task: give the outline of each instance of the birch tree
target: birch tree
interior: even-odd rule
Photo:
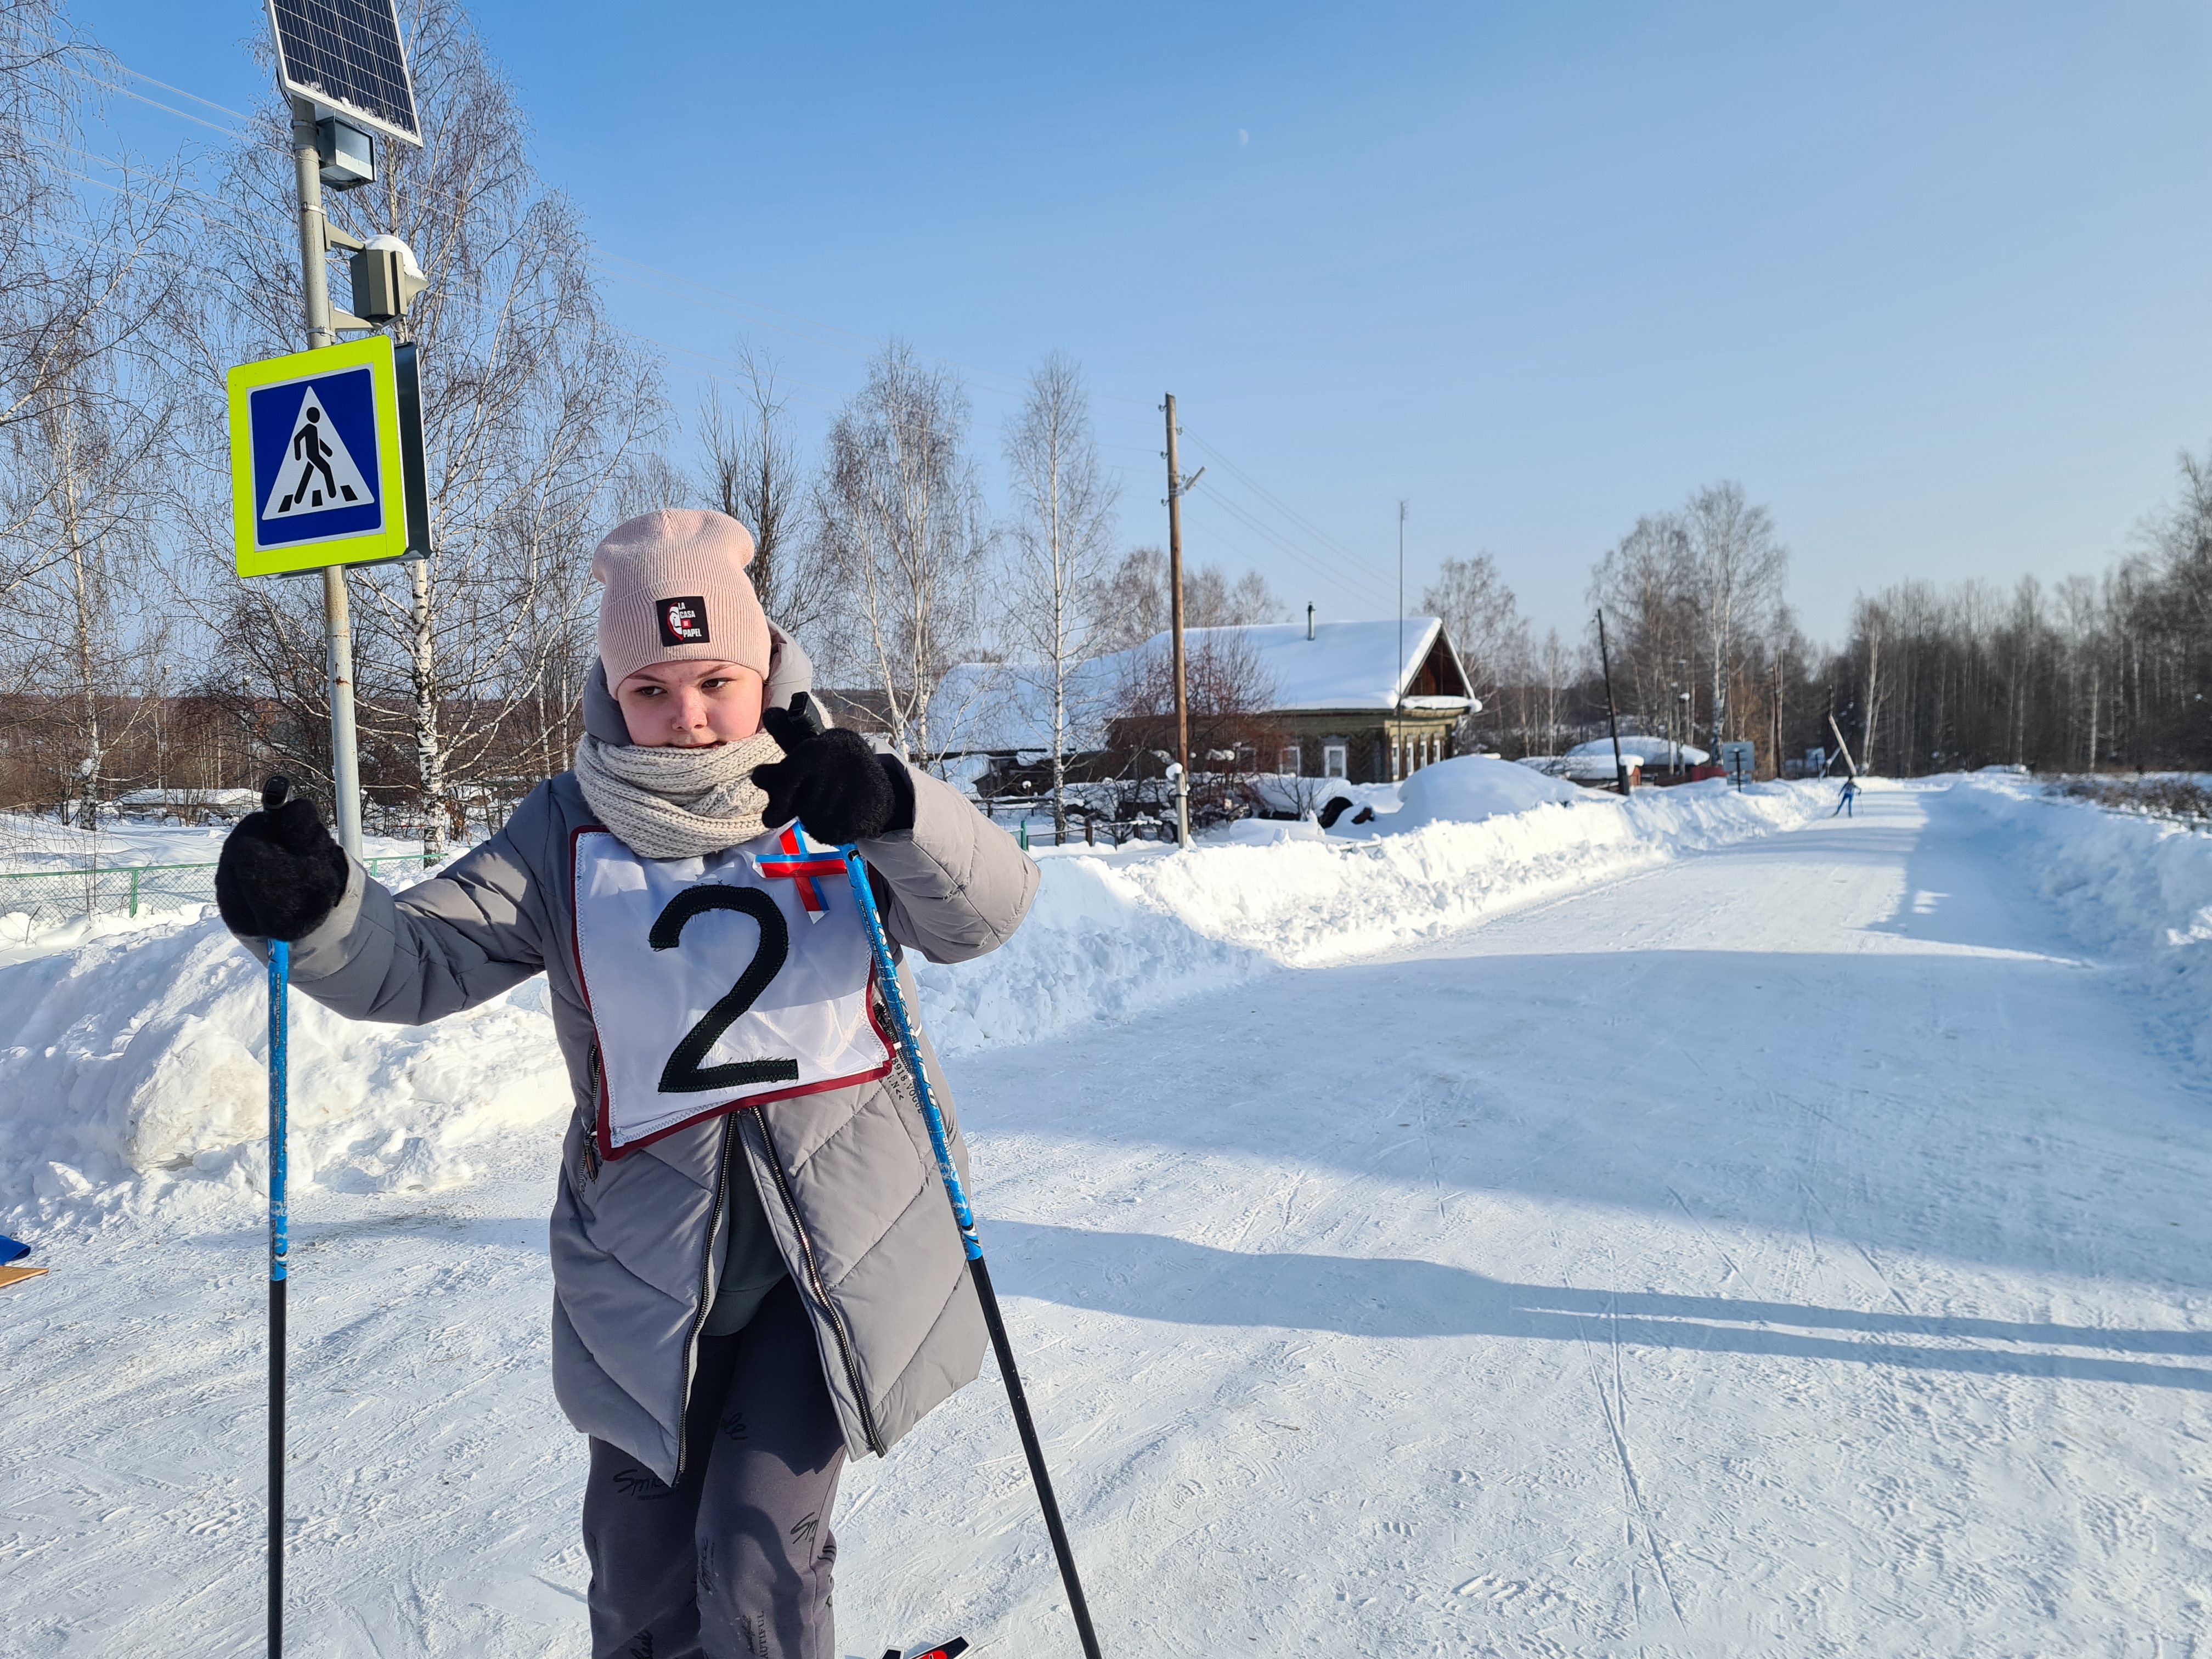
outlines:
[[[1741,483],[1727,481],[1702,488],[1692,495],[1680,517],[1696,586],[1694,595],[1711,678],[1709,712],[1712,752],[1717,757],[1726,732],[1732,684],[1746,636],[1765,627],[1780,599],[1788,562],[1765,507],[1749,504]]]
[[[809,499],[773,363],[741,347],[738,359],[746,379],[732,410],[716,392],[702,410],[699,431],[706,461],[705,494],[715,507],[746,526],[757,547],[750,574],[764,611],[781,625],[800,638],[818,635],[834,612],[840,595],[834,572],[808,556],[805,541]]]
[[[827,459],[815,493],[817,556],[836,572],[844,594],[844,613],[836,618],[847,654],[865,664],[884,697],[890,740],[902,757],[927,761],[930,755],[929,701],[945,671],[976,639],[985,561],[990,542],[972,465],[963,452],[969,411],[964,392],[946,370],[925,365],[908,346],[895,340],[872,362],[866,384],[838,416],[829,434]]]
[[[1103,583],[1103,648],[1115,652],[1141,644],[1170,626],[1170,562],[1165,552],[1155,545],[1128,550],[1113,567]],[[1249,568],[1232,580],[1222,566],[1185,562],[1185,620],[1188,629],[1275,623],[1288,619],[1288,610],[1261,572]]]
[[[1512,590],[1505,584],[1491,554],[1481,551],[1471,558],[1449,557],[1443,561],[1437,582],[1425,586],[1419,601],[1424,613],[1440,617],[1475,686],[1475,696],[1491,702],[1528,655],[1527,630]]]
[[[138,671],[159,652],[161,615],[146,603],[151,521],[162,494],[173,374],[160,356],[158,324],[180,278],[177,171],[102,159],[104,191],[78,175],[65,150],[82,148],[88,88],[110,71],[104,53],[73,33],[59,8],[40,0],[0,0],[0,668],[35,728],[13,736],[46,751],[58,787],[83,827],[94,828],[120,722],[136,717]]]
[[[46,745],[65,775],[57,793],[76,798],[74,817],[82,829],[97,828],[97,805],[111,780],[110,751],[145,706],[135,696],[144,667],[160,656],[165,632],[159,611],[145,602],[155,584],[143,578],[155,540],[149,530],[160,495],[167,400],[127,395],[115,380],[112,364],[88,354],[52,376],[5,430],[10,468],[4,494],[17,571],[0,613],[0,634],[16,690],[30,692],[46,714]]]
[[[1054,353],[1033,372],[1024,405],[1006,432],[1006,457],[1013,489],[1014,587],[1009,624],[1020,676],[1035,686],[1048,707],[1054,839],[1065,842],[1066,763],[1071,717],[1088,721],[1100,711],[1084,700],[1075,707],[1074,672],[1100,653],[1104,634],[1100,602],[1108,568],[1116,490],[1101,465],[1090,417],[1088,395],[1077,365]]]
[[[1623,709],[1638,712],[1648,723],[1664,709],[1670,730],[1678,684],[1691,676],[1702,655],[1692,552],[1686,526],[1674,514],[1643,515],[1595,568],[1589,594],[1592,605],[1602,608],[1613,629],[1613,659],[1616,682],[1624,687]]]

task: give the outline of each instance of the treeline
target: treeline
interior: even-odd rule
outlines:
[[[1861,768],[1900,776],[2010,763],[2051,772],[2212,770],[2212,455],[2179,457],[2177,489],[2101,576],[2076,575],[2049,586],[2029,576],[2008,591],[1986,582],[1898,584],[1856,603],[1848,641],[1838,649],[1807,641],[1785,598],[1787,557],[1769,514],[1730,481],[1699,489],[1677,510],[1643,517],[1592,569],[1589,633],[1567,642],[1554,630],[1537,641],[1488,554],[1448,561],[1422,605],[1447,620],[1486,705],[1469,737],[1511,757],[1553,752],[1599,734],[1607,712],[1596,617],[1601,613],[1623,730],[1675,738],[1715,753],[1721,740],[1753,740],[1765,776],[1815,748],[1834,754],[1838,733]]]
[[[1779,758],[1825,741],[1824,658],[1805,642],[1785,599],[1788,557],[1767,508],[1750,501],[1741,483],[1727,480],[1696,489],[1678,509],[1644,515],[1594,567],[1588,594],[1593,609],[1588,631],[1566,640],[1555,629],[1536,640],[1489,554],[1445,561],[1440,580],[1423,594],[1424,609],[1445,618],[1486,707],[1471,722],[1470,739],[1510,757],[1556,754],[1605,730],[1607,666],[1623,732],[1661,735],[1715,754],[1723,740],[1749,739],[1756,744],[1763,775],[1773,775]]]
[[[1979,582],[1939,589],[1924,583],[1899,584],[1856,605],[1850,644],[1831,661],[1830,676],[1854,743],[1869,750],[1874,768],[1907,775],[1994,763],[2021,763],[2042,771],[2212,769],[2212,471],[2211,454],[2179,458],[2178,496],[2142,526],[2137,544],[2100,576],[2074,575],[2050,587],[2027,577],[2008,592]]]

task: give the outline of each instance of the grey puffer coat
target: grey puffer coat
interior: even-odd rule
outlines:
[[[570,842],[575,830],[597,823],[572,773],[533,791],[501,831],[434,878],[396,896],[354,865],[343,898],[323,927],[292,947],[292,984],[347,1017],[416,1025],[482,1001],[544,971],[574,1100],[551,1222],[555,1392],[575,1428],[626,1450],[672,1485],[682,1473],[684,1419],[700,1332],[714,1299],[727,1243],[732,1181],[751,1182],[811,1316],[824,1375],[852,1454],[882,1453],[980,1370],[985,1328],[909,1079],[897,1066],[883,1079],[753,1107],[679,1131],[611,1161],[598,1158],[592,1132],[598,1084],[596,1034],[576,977]],[[1001,944],[1025,915],[1039,881],[1036,865],[950,786],[916,774],[915,829],[862,843],[894,942],[941,963],[973,958]],[[769,693],[781,702],[804,684],[805,659],[781,635]],[[627,740],[602,681],[587,700],[586,723],[598,735]],[[964,1173],[967,1158],[946,1088],[924,1038],[925,1059]],[[899,975],[911,1007],[915,987],[902,961]]]

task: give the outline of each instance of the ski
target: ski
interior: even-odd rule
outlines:
[[[969,1650],[970,1644],[964,1638],[955,1638],[941,1644],[908,1655],[903,1654],[902,1650],[895,1648],[886,1650],[883,1659],[954,1659]]]

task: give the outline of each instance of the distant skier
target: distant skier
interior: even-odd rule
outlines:
[[[594,1659],[624,1654],[833,1656],[831,1510],[846,1456],[887,1450],[981,1368],[986,1327],[923,1127],[890,1050],[866,936],[840,861],[812,856],[788,823],[825,842],[859,842],[892,939],[939,963],[980,957],[1011,935],[1037,891],[1038,867],[957,791],[842,730],[815,732],[795,712],[812,668],[796,642],[767,621],[746,573],[754,539],[728,516],[685,509],[634,518],[599,544],[592,571],[605,585],[574,768],[538,787],[494,837],[397,897],[337,848],[305,799],[246,817],[223,845],[216,890],[225,922],[247,942],[292,940],[292,984],[343,1016],[416,1025],[483,1002],[544,971],[573,1096],[551,1221],[553,1388],[566,1415],[590,1440],[582,1519]],[[939,1083],[956,1159],[967,1153]]]
[[[1859,791],[1855,777],[1847,776],[1844,781],[1837,806],[1832,812],[1832,817],[1840,813],[1849,818],[1854,817],[1853,804]]]

